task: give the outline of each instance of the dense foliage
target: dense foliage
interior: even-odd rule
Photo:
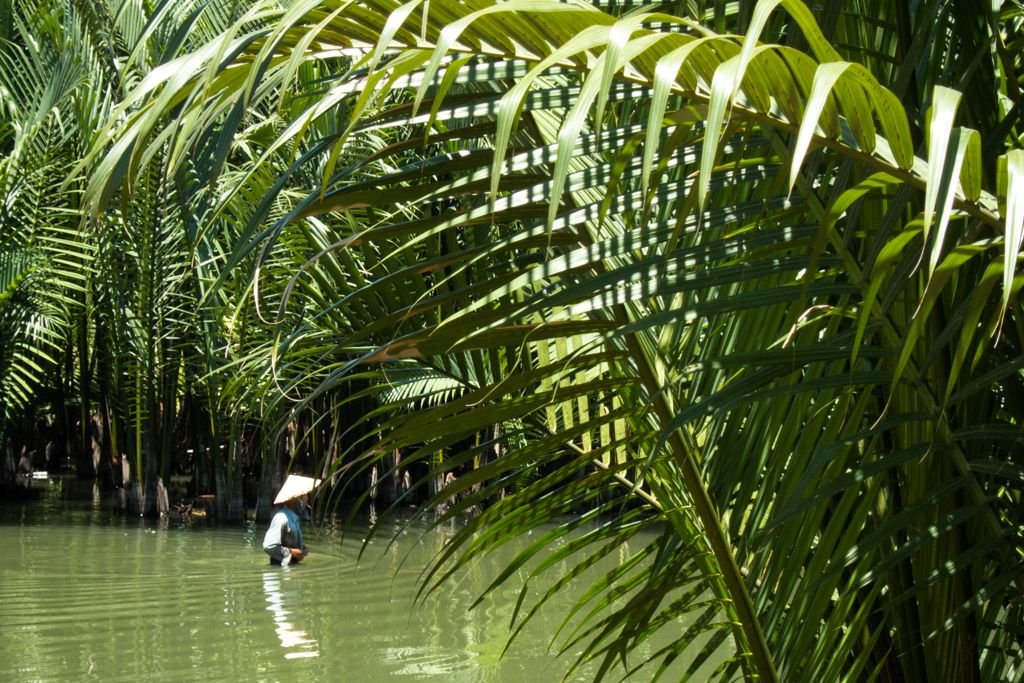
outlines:
[[[76,173],[61,186],[94,236],[76,256],[112,249],[125,260],[105,277],[127,277],[72,302],[45,341],[25,342],[44,359],[60,359],[62,339],[89,339],[128,382],[117,395],[134,402],[136,469],[154,477],[168,466],[148,444],[168,433],[193,396],[229,447],[213,467],[240,472],[242,438],[302,440],[342,491],[408,475],[428,493],[441,521],[471,512],[426,579],[428,590],[489,549],[532,530],[544,529],[492,587],[521,581],[524,600],[514,628],[566,581],[592,581],[554,645],[600,662],[600,673],[796,680],[1012,680],[1021,676],[1021,424],[1024,417],[1024,325],[1019,268],[1024,212],[1019,3],[826,1],[682,2],[621,7],[538,0],[427,2],[302,0],[255,4],[216,23],[216,31],[171,30],[166,66],[141,70],[84,138]],[[12,242],[5,291],[27,292],[48,270],[30,265],[31,239]],[[27,296],[0,302],[26,319],[41,319],[48,302]],[[92,403],[84,353],[69,352],[64,368],[78,368],[83,410]],[[619,555],[618,570],[596,578],[587,573],[593,557]],[[91,303],[125,297],[123,319]],[[197,11],[176,24],[191,29],[206,15]]]

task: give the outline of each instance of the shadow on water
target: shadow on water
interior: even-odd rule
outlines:
[[[69,482],[52,482],[39,500],[0,501],[0,630],[0,681],[279,681],[292,680],[506,682],[559,680],[571,661],[549,653],[549,640],[571,603],[555,604],[527,628],[503,657],[508,627],[518,593],[516,583],[469,609],[511,556],[489,557],[441,591],[413,604],[418,580],[445,540],[444,532],[410,524],[394,540],[378,534],[359,558],[366,527],[349,528],[344,535],[336,523],[305,531],[312,554],[297,567],[272,567],[261,548],[263,528],[133,518],[112,511],[99,491],[88,488],[84,500]],[[571,680],[591,680],[585,671]]]

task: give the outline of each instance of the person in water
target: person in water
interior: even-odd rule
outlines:
[[[301,561],[309,552],[308,547],[303,543],[301,521],[310,519],[309,493],[320,482],[311,478],[292,475],[286,481],[274,502],[281,505],[272,518],[263,541],[263,549],[270,557],[271,564],[284,566]]]

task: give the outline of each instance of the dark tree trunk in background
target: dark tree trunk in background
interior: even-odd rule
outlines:
[[[278,471],[280,447],[264,448],[265,454],[261,462],[260,477],[257,495],[255,514],[256,523],[269,521],[273,507],[272,501],[278,486],[276,483],[280,478]],[[279,444],[279,440],[275,440],[275,444]]]
[[[243,446],[239,436],[236,432],[231,438],[225,450],[228,467],[228,501],[226,515],[227,521],[243,521],[245,517],[245,511],[243,491],[243,469],[242,465],[243,453]]]
[[[256,513],[256,521],[269,521],[274,506],[273,499],[283,483],[285,469],[292,456],[292,446],[294,442],[287,429],[280,434],[272,437],[264,437],[263,441],[265,454],[262,462],[261,477]]]
[[[214,508],[217,519],[226,519],[228,515],[228,497],[229,497],[227,468],[222,455],[219,441],[215,439],[213,444],[209,450],[210,456],[213,462],[214,480],[214,489],[215,501]]]

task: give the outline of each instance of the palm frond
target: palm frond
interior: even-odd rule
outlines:
[[[1018,457],[1005,433],[1019,429],[1020,338],[1018,247],[1017,151],[1007,154],[1006,187],[986,181],[985,134],[957,128],[956,95],[930,74],[917,85],[932,118],[885,87],[899,78],[892,56],[921,50],[912,41],[871,43],[851,36],[884,34],[891,13],[860,26],[825,3],[826,32],[798,0],[760,3],[702,25],[663,13],[611,15],[587,4],[514,1],[497,4],[297,3],[256,30],[245,24],[142,82],[95,153],[97,174],[88,191],[93,211],[173,139],[172,172],[203,143],[213,121],[238,124],[240,102],[281,111],[280,89],[302,61],[327,62],[343,50],[351,60],[307,109],[296,112],[230,196],[292,149],[295,161],[253,214],[224,273],[255,256],[295,273],[278,296],[277,339],[268,362],[300,408],[338,388],[357,372],[387,376],[397,364],[474,380],[439,404],[406,400],[380,409],[372,447],[360,442],[355,464],[401,450],[407,463],[431,461],[456,479],[435,498],[453,514],[489,504],[442,553],[427,581],[443,581],[482,553],[544,523],[556,524],[540,545],[571,537],[580,510],[598,511],[593,553],[607,552],[635,525],[658,524],[662,534],[619,571],[595,581],[566,624],[566,645],[583,647],[582,659],[669,675],[707,670],[769,680],[920,680],[1012,669],[1020,648],[1005,628],[1021,585],[1017,469],[992,467]],[[265,221],[291,181],[313,178],[316,186],[269,227]],[[684,635],[637,663],[626,657],[668,633]],[[841,49],[869,64],[845,63],[825,34],[850,39]],[[678,660],[697,637],[704,638],[692,665]],[[182,124],[172,131],[159,123],[171,110]],[[514,563],[527,564],[540,549],[532,544]],[[237,68],[216,68],[226,54],[238,57]],[[999,282],[1005,296],[982,296]]]

